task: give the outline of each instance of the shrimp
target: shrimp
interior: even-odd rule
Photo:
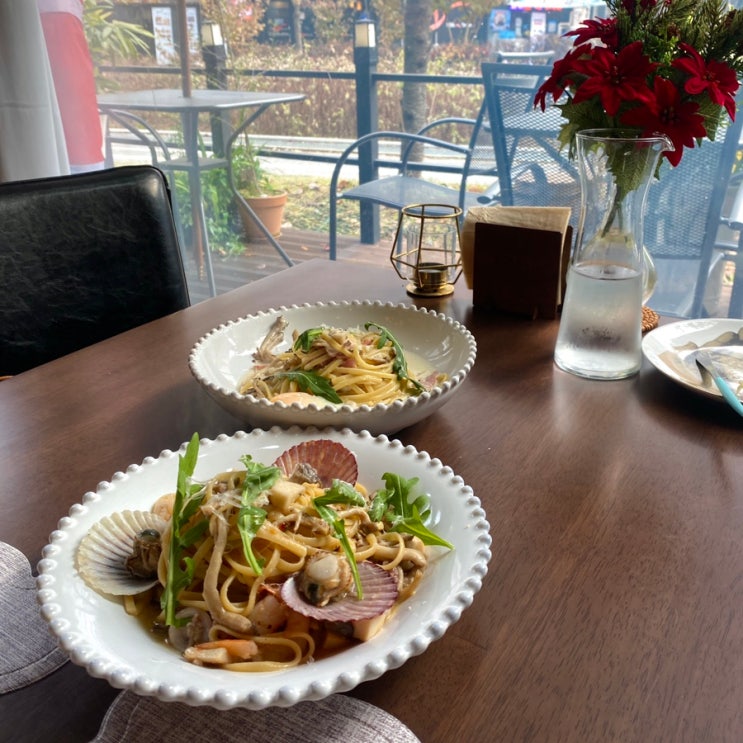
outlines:
[[[259,653],[257,645],[253,640],[237,639],[226,639],[203,643],[187,648],[184,652],[185,659],[196,664],[224,665],[232,662],[249,660]]]

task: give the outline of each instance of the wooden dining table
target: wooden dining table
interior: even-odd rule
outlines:
[[[205,332],[226,321],[274,307],[324,300],[374,299],[415,304],[450,315],[472,331],[479,346],[475,365],[458,393],[432,416],[393,435],[449,465],[480,498],[492,530],[492,558],[481,589],[459,620],[419,656],[348,693],[396,715],[425,743],[451,742],[743,741],[743,421],[722,403],[681,387],[645,361],[639,374],[623,381],[593,381],[566,374],[552,363],[558,321],[533,321],[473,308],[471,294],[461,282],[452,297],[413,300],[393,270],[315,259],[285,270],[0,383],[0,539],[20,549],[34,565],[57,522],[98,483],[164,449],[176,449],[195,432],[209,438],[247,428],[245,423],[224,411],[192,377],[187,364],[190,348]],[[5,740],[90,741],[118,690],[69,662],[45,679],[0,697],[0,736]]]

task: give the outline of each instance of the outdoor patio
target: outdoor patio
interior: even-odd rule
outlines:
[[[246,244],[245,253],[224,257],[213,254],[212,259],[215,281],[218,294],[222,294],[261,278],[278,272],[289,267],[267,241],[257,240]],[[278,239],[282,247],[294,262],[299,263],[313,259],[328,259],[328,233],[304,231],[285,228]],[[349,237],[338,237],[338,260],[387,266],[393,271],[389,261],[390,245],[381,243],[376,245],[364,245]],[[205,276],[200,276],[195,259],[187,256],[186,269],[192,303],[201,302],[210,296]],[[282,304],[279,297],[276,304]]]

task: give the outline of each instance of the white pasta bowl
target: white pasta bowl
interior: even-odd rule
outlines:
[[[473,365],[476,357],[476,344],[473,336],[462,324],[443,314],[409,305],[364,301],[337,303],[318,303],[272,309],[225,323],[198,340],[189,356],[189,367],[194,377],[217,402],[236,417],[252,426],[267,428],[278,426],[348,427],[356,431],[367,430],[374,434],[392,434],[431,415],[452,397],[461,386]],[[388,329],[399,342],[405,354],[415,355],[429,367],[448,376],[446,380],[429,391],[390,404],[364,405],[324,405],[275,402],[238,392],[240,383],[255,363],[252,356],[280,314],[288,321],[284,343],[276,350],[285,350],[291,345],[292,331],[302,332],[310,328],[325,326],[347,329],[362,328],[367,321],[377,323]]]
[[[271,462],[283,451],[302,441],[320,437],[340,442],[355,453],[359,468],[359,481],[372,488],[382,487],[382,474],[391,471],[407,478],[420,477],[420,487],[430,495],[431,527],[455,549],[430,548],[429,563],[416,592],[400,605],[376,637],[326,658],[278,672],[244,673],[192,665],[155,636],[135,617],[127,615],[121,601],[106,598],[87,587],[76,566],[77,546],[92,526],[102,518],[126,509],[148,510],[160,494],[174,490],[179,454],[168,450],[116,474],[83,497],[60,522],[43,551],[37,582],[41,612],[64,650],[93,676],[106,679],[112,686],[159,699],[225,709],[241,707],[257,710],[271,706],[287,707],[301,701],[316,700],[351,689],[405,663],[409,658],[424,652],[432,641],[439,639],[471,603],[481,587],[491,554],[488,521],[474,492],[450,468],[425,453],[385,437],[343,430],[307,431],[296,427],[286,430],[277,428],[202,440],[195,476],[203,480],[221,471],[240,468],[239,457],[250,453],[256,461]]]

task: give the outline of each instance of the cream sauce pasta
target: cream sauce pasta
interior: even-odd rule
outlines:
[[[409,366],[401,347],[385,328],[370,323],[364,329],[317,328],[294,334],[291,348],[278,353],[272,351],[283,339],[283,318],[279,319],[254,355],[255,363],[240,383],[238,392],[285,403],[323,401],[336,404],[366,405],[387,404],[430,389],[446,380],[447,376],[427,367],[423,359],[417,355]]]

